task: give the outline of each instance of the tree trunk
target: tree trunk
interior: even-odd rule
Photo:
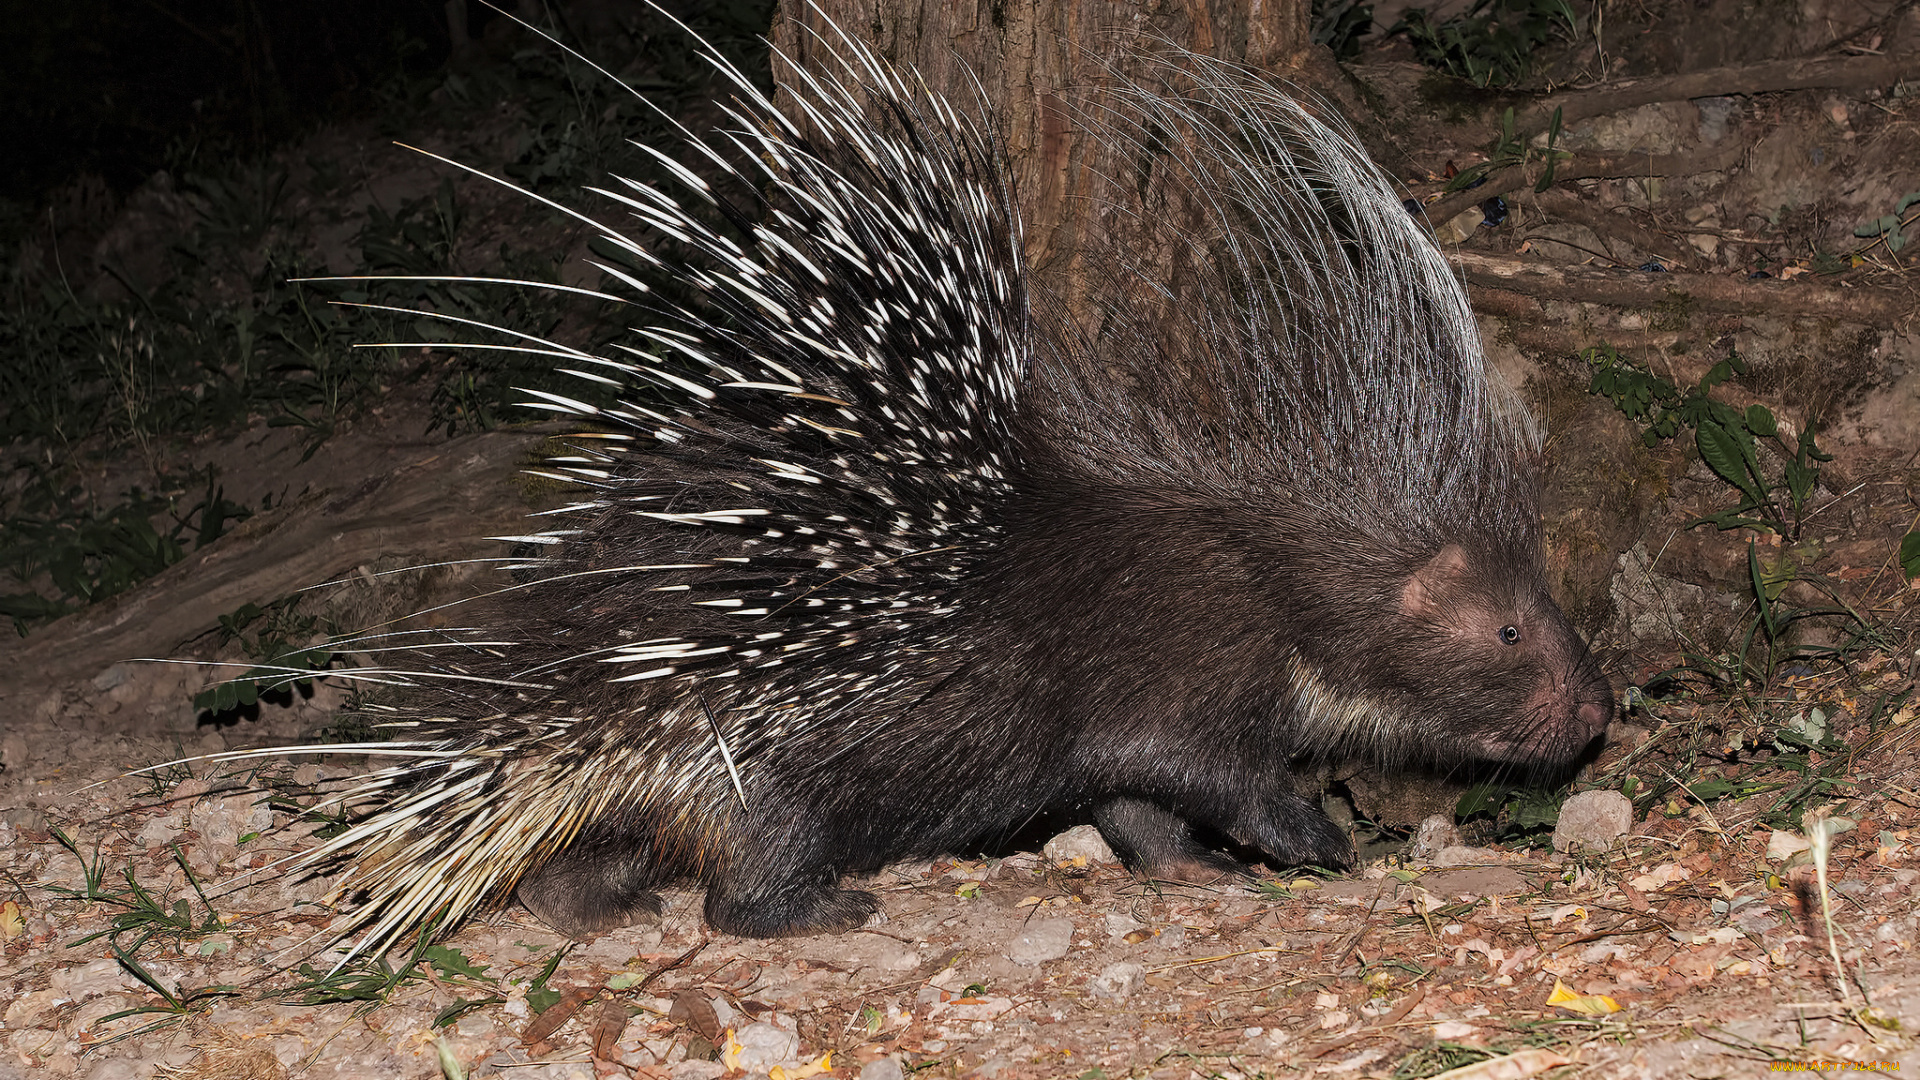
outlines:
[[[1088,247],[1098,177],[1124,175],[1116,148],[1091,139],[1075,116],[1098,111],[1115,74],[1140,79],[1146,72],[1145,55],[1167,53],[1169,44],[1294,78],[1311,53],[1308,0],[1191,0],[1151,3],[1104,0],[958,0],[934,5],[893,0],[784,0],[773,26],[775,79],[783,82],[788,62],[816,72],[823,69],[814,54],[837,36],[830,23],[869,43],[889,62],[918,71],[929,87],[964,110],[987,112],[1005,150],[1032,276],[1072,307],[1077,296],[1075,261]]]

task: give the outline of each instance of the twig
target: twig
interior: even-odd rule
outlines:
[[[1722,828],[1712,813],[1705,800],[1692,791],[1690,787],[1670,770],[1661,765],[1662,772],[1699,804],[1709,823],[1722,840],[1728,843],[1732,842],[1730,835]]]

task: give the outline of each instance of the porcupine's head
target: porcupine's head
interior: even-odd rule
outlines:
[[[1237,674],[1259,668],[1274,685],[1276,735],[1303,754],[1438,763],[1480,758],[1547,767],[1575,758],[1604,728],[1614,708],[1607,680],[1548,592],[1541,562],[1537,428],[1513,393],[1488,369],[1463,290],[1439,252],[1348,133],[1329,127],[1254,72],[1190,55],[1169,76],[1173,90],[1122,92],[1120,105],[1092,118],[1107,138],[1136,149],[1137,170],[1106,193],[1144,222],[1176,222],[1179,235],[1156,266],[1121,258],[1079,325],[1036,365],[1036,420],[1059,471],[1094,489],[1170,492],[1134,517],[1186,516],[1189,527],[1164,529],[1162,564],[1178,566],[1192,606],[1217,609],[1208,626],[1228,628],[1191,651]]]

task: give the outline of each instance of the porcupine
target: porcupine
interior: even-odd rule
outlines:
[[[632,215],[634,234],[596,225],[605,241],[697,297],[684,307],[653,301],[632,343],[604,356],[522,335],[582,378],[623,389],[609,409],[538,391],[534,405],[598,428],[543,471],[587,492],[536,536],[484,645],[456,644],[420,680],[436,697],[409,705],[399,741],[358,747],[398,759],[354,791],[376,808],[306,859],[352,861],[339,886],[365,902],[347,918],[363,949],[512,896],[557,930],[592,935],[658,908],[657,888],[680,879],[704,884],[710,926],[755,937],[846,931],[875,915],[877,899],[840,881],[904,857],[973,851],[1044,813],[1089,817],[1137,872],[1185,877],[1244,869],[1201,837],[1225,837],[1276,864],[1346,864],[1349,841],[1295,785],[1300,762],[1360,753],[1394,764],[1488,759],[1546,767],[1575,757],[1611,716],[1610,687],[1543,585],[1534,424],[1486,367],[1461,286],[1356,143],[1255,73],[1197,55],[1178,60],[1176,93],[1128,86],[1114,110],[1081,118],[1135,151],[1198,218],[1169,271],[1121,256],[1082,310],[1033,294],[999,148],[987,127],[843,35],[830,74],[792,76],[793,119],[716,54],[707,58],[732,85],[731,131],[686,143],[701,173],[648,146],[674,188],[622,180],[596,192]],[[629,302],[650,288],[629,268],[597,264]]]

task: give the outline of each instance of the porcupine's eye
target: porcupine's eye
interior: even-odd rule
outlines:
[[[1521,639],[1522,635],[1519,629],[1511,624],[1501,628],[1498,632],[1499,639],[1506,645],[1514,645]]]

